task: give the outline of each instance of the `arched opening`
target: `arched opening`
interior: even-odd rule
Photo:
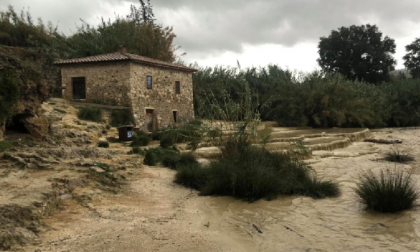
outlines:
[[[26,118],[30,117],[33,115],[26,113],[22,113],[24,114],[17,114],[13,116],[11,120],[6,123],[6,134],[11,134],[15,133],[24,134],[30,134],[25,125],[25,122]]]

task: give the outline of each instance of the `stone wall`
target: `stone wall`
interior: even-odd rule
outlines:
[[[63,93],[63,98],[69,99],[73,99],[72,78],[77,77],[85,77],[86,93],[86,102],[97,102],[103,104],[122,106],[130,106],[129,92],[130,68],[130,62],[111,62],[107,63],[83,64],[65,65],[61,67],[62,81]]]
[[[157,120],[157,124],[160,129],[174,124],[173,111],[177,111],[178,123],[181,118],[190,119],[194,117],[193,98],[193,94],[192,73],[156,67],[142,65],[135,63],[131,63],[130,68],[130,78],[131,90],[130,95],[132,106],[133,115],[135,119],[137,127],[146,130],[146,110],[150,109],[154,110],[154,116]],[[152,76],[152,89],[147,89],[146,82],[147,76]],[[175,94],[175,81],[180,81],[180,94]]]

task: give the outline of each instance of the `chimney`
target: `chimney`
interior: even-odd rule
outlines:
[[[124,54],[128,53],[127,52],[126,48],[125,47],[124,43],[120,43],[118,52]]]

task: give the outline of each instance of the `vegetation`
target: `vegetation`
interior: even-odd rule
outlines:
[[[191,188],[198,190],[201,190],[204,186],[207,180],[207,170],[197,163],[191,163],[186,165],[180,166],[177,170],[176,176],[174,182],[185,186]]]
[[[134,123],[134,119],[132,115],[130,110],[126,109],[122,109],[124,110],[116,110],[112,111],[110,121],[110,125],[114,127],[118,127],[126,125],[130,125]]]
[[[130,153],[128,154],[136,154],[144,156],[145,155],[145,151],[142,149],[138,147],[133,147]]]
[[[133,136],[132,141],[130,146],[135,147],[147,146],[150,143],[151,139],[149,135],[143,131],[140,131],[134,135]]]
[[[81,109],[80,107],[78,114],[78,118],[82,120],[87,120],[97,122],[101,122],[102,120],[102,112],[99,108],[87,107],[82,107]]]
[[[14,79],[11,71],[3,70],[0,73],[0,125],[12,116],[13,112],[13,108],[18,101],[20,96],[19,92],[19,88]]]
[[[159,158],[158,153],[154,150],[156,149],[148,149],[145,154],[144,160],[144,164],[148,165],[149,166],[154,166],[160,161]]]
[[[174,152],[168,152],[162,159],[162,165],[169,168],[177,170],[180,167],[187,165],[194,164],[198,164],[198,163],[195,157],[190,153],[178,154],[180,153]]]
[[[412,43],[406,46],[406,49],[407,53],[403,58],[405,62],[404,61],[404,66],[409,70],[412,77],[416,79],[420,79],[420,38],[416,38]]]
[[[14,148],[13,147],[13,145],[11,143],[4,141],[0,141],[0,153],[6,151],[8,149]]]
[[[160,144],[162,148],[167,148],[174,145],[174,143],[180,143],[189,142],[189,147],[192,149],[196,149],[198,146],[198,144],[202,139],[203,134],[205,133],[207,129],[200,120],[194,119],[190,121],[181,121],[179,125],[175,126],[168,127],[159,131],[155,133],[152,137],[160,140]]]
[[[386,160],[390,162],[394,162],[403,163],[407,162],[414,161],[414,158],[408,154],[398,149],[394,148],[389,153],[388,151],[385,155],[385,160]]]
[[[101,141],[99,142],[98,143],[98,147],[103,148],[109,148],[109,143],[106,141]]]
[[[382,39],[382,34],[375,25],[368,25],[342,27],[337,30],[333,30],[329,37],[322,37],[318,46],[320,57],[318,60],[319,64],[324,71],[330,73],[339,73],[351,80],[355,80],[364,81],[375,84],[379,84],[384,81],[388,81],[390,71],[394,70],[394,66],[397,62],[392,56],[395,52],[396,46],[394,40],[386,36]]]
[[[406,174],[401,170],[388,170],[384,171],[382,170],[379,175],[375,174],[371,171],[363,173],[360,177],[357,187],[356,192],[368,209],[380,212],[393,213],[409,209],[413,206],[414,202],[418,199],[419,195],[415,188],[410,174]]]

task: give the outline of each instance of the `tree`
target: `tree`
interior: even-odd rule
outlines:
[[[420,79],[420,38],[416,38],[412,43],[406,46],[406,48],[407,54],[402,58],[405,60],[404,64],[405,66],[410,72],[413,78]]]
[[[395,41],[387,36],[382,39],[382,34],[375,25],[368,25],[342,27],[337,30],[333,30],[329,37],[321,37],[318,45],[320,58],[317,61],[324,71],[331,73],[339,73],[351,80],[355,80],[364,81],[376,84],[389,80],[389,75],[390,71],[394,70],[394,66],[396,62],[392,55],[395,51],[396,46]]]

